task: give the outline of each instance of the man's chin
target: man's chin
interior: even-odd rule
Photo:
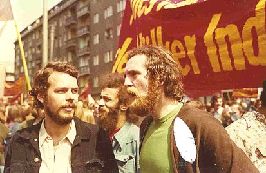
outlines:
[[[143,117],[148,115],[149,113],[150,115],[151,110],[150,106],[147,102],[146,97],[138,97],[140,98],[136,98],[129,107],[128,110],[129,108],[129,113],[136,114],[138,116]]]

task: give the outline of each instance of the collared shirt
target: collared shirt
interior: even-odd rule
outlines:
[[[113,150],[117,164],[119,169],[119,173],[137,173],[139,170],[139,128],[135,125],[131,123],[126,122],[122,128],[116,133],[115,134],[112,140],[112,144]]]
[[[66,136],[60,141],[58,145],[54,146],[53,144],[53,140],[49,135],[46,130],[44,126],[44,121],[42,122],[39,134],[39,147],[41,154],[42,161],[39,173],[71,173],[71,146],[73,143],[77,132],[76,131],[75,123],[72,119],[71,125],[70,123],[70,128]]]

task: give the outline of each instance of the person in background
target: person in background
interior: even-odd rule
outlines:
[[[117,173],[118,171],[111,144],[105,131],[94,125],[86,123],[75,117],[75,109],[78,98],[78,84],[77,80],[78,74],[78,70],[73,66],[67,63],[61,62],[50,62],[43,68],[36,73],[33,84],[33,88],[30,93],[34,98],[34,104],[36,108],[40,108],[44,110],[44,119],[39,123],[16,132],[11,139],[8,145],[5,163],[4,173],[24,172],[39,173],[81,173],[94,172]]]
[[[1,173],[4,167],[4,163],[5,165],[4,160],[5,144],[5,139],[7,138],[8,134],[8,128],[5,126],[6,125],[0,122],[0,171]]]
[[[183,99],[184,93],[181,69],[174,60],[172,54],[163,48],[150,46],[144,46],[131,50],[128,54],[128,60],[125,70],[125,84],[131,92],[134,97],[133,101],[129,107],[129,111],[135,113],[140,116],[146,116],[141,125],[140,130],[140,169],[141,173],[159,173],[172,172],[179,173],[183,172],[190,173],[219,173],[223,172],[238,173],[257,173],[258,171],[242,150],[235,145],[219,122],[205,111],[197,109],[191,106],[184,104]],[[133,90],[137,90],[137,94],[132,93]]]
[[[139,172],[139,128],[135,125],[138,121],[138,117],[130,114],[127,112],[127,108],[130,102],[131,98],[124,86],[124,75],[117,73],[113,73],[106,76],[103,84],[102,85],[101,98],[99,102],[99,125],[106,129],[109,133],[109,137],[112,142],[113,150],[120,173],[135,173]]]
[[[236,121],[227,127],[226,128],[227,132],[232,140],[234,141],[236,145],[242,149],[261,173],[262,173],[266,172],[266,149],[265,145],[266,141],[266,81],[264,81],[263,84],[263,90],[260,97],[261,105],[257,110],[250,111],[243,115],[242,118]]]

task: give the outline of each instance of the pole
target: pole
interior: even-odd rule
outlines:
[[[31,88],[30,79],[28,74],[28,70],[26,62],[24,50],[21,38],[21,35],[19,31],[18,26],[16,22],[15,17],[13,14],[13,11],[11,1],[10,3],[10,7],[12,15],[12,19],[13,18],[16,31],[16,33],[19,45],[21,56],[21,58],[23,66],[24,74],[27,86],[28,91],[29,91],[33,88]]]
[[[50,60],[53,60],[53,56],[54,52],[53,54],[54,48],[54,38],[55,26],[53,25],[51,25],[50,30],[50,56],[49,54]]]
[[[43,48],[42,52],[43,58],[43,63],[42,61],[43,68],[48,62],[48,15],[47,4],[47,0],[43,0]]]

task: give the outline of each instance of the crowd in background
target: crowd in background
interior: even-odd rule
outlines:
[[[210,103],[205,104],[201,101],[197,99],[188,99],[186,102],[191,105],[200,109],[205,110],[221,122],[224,127],[228,126],[233,122],[241,118],[244,113],[251,111],[255,111],[259,108],[261,104],[259,99],[253,98],[233,98],[230,100],[226,100],[219,96],[212,96]],[[26,99],[22,105],[17,102],[12,104],[4,103],[3,100],[0,100],[0,122],[8,128],[8,132],[9,136],[18,130],[29,126],[37,123],[42,119],[43,115],[42,110],[36,110],[36,108],[33,108],[33,101],[30,99]],[[89,123],[93,124],[97,124],[97,111],[99,106],[97,102],[89,95],[88,100],[80,100],[77,105],[76,112],[76,116],[82,120]]]
[[[6,103],[1,99],[0,102],[0,152],[0,164],[3,168],[4,162],[4,150],[5,146],[12,135],[18,130],[30,126],[39,122],[43,117],[43,112],[41,109],[37,109],[33,107],[33,102],[31,98],[27,98],[21,105],[17,102],[12,104]],[[259,108],[261,104],[259,99],[253,98],[234,98],[227,100],[220,96],[213,96],[210,102],[205,104],[198,99],[187,99],[186,103],[198,108],[204,110],[208,112],[218,120],[225,127],[226,127],[235,121],[239,119],[247,112],[251,111],[255,111]],[[98,120],[98,113],[99,101],[95,101],[89,94],[87,100],[80,100],[77,105],[76,110],[76,116],[82,120],[89,123],[93,124],[97,124]]]

